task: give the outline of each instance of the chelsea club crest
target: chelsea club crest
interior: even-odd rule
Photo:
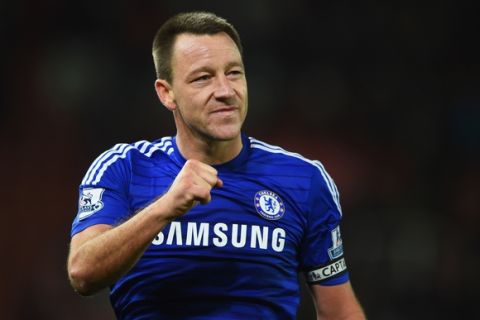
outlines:
[[[264,218],[270,220],[277,220],[283,217],[285,211],[285,207],[283,202],[281,198],[275,193],[267,190],[263,190],[256,193],[254,199],[255,208],[260,215]]]

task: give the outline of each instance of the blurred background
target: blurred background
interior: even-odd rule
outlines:
[[[480,283],[480,221],[480,64],[478,8],[455,1],[166,1],[106,1],[4,0],[0,2],[1,70],[0,84],[1,192],[2,197],[0,319],[114,319],[106,291],[92,298],[79,298],[69,286],[65,269],[71,222],[76,213],[78,185],[94,157],[119,142],[132,142],[175,134],[172,117],[157,100],[153,85],[155,78],[150,49],[155,30],[171,15],[186,10],[210,10],[226,18],[236,26],[243,40],[251,104],[245,130],[248,135],[322,161],[340,189],[344,216],[342,229],[352,283],[370,319],[470,319],[479,314],[476,305]],[[313,319],[313,307],[305,291],[298,319]]]

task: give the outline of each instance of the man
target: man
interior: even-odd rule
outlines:
[[[247,86],[239,36],[231,24],[211,13],[195,12],[176,15],[159,28],[154,41],[153,52],[157,76],[155,88],[161,103],[173,113],[177,131],[176,137],[166,137],[154,142],[141,141],[131,145],[118,144],[98,157],[87,172],[80,187],[79,211],[73,223],[68,269],[71,284],[81,295],[90,295],[110,285],[112,305],[119,319],[294,319],[299,303],[298,270],[306,273],[317,309],[318,319],[364,319],[363,313],[349,283],[344,258],[339,226],[341,211],[336,187],[320,163],[246,136],[240,132],[247,112]]]

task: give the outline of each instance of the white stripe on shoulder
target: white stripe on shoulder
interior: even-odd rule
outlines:
[[[123,143],[124,144],[120,144],[120,147],[114,150],[114,149],[109,153],[104,156],[96,165],[93,169],[90,175],[87,179],[83,179],[86,181],[82,181],[82,184],[88,184],[92,183],[92,181],[97,173],[100,167],[106,163],[111,162],[106,160],[109,159],[118,159],[118,154],[123,154],[127,149],[129,150],[133,148],[131,145]],[[138,148],[143,145],[148,145],[148,141],[144,140],[140,140],[142,141],[139,141],[134,144],[134,148]],[[109,157],[112,156],[112,158]]]
[[[328,186],[334,197],[335,202],[339,208],[340,212],[342,212],[339,197],[339,193],[336,185],[331,177],[326,170],[321,162],[317,160],[313,161],[313,162],[319,169],[327,183]]]
[[[167,153],[169,155],[173,152],[172,141],[172,137],[163,137],[158,143],[154,144],[150,150],[146,153],[144,154],[149,157],[155,152],[155,151],[160,150]]]
[[[163,137],[159,143],[153,144],[148,141],[144,140],[136,142],[132,145],[126,144],[122,144],[118,147],[116,146],[109,151],[108,151],[101,157],[100,161],[96,161],[95,166],[89,170],[89,177],[84,179],[81,184],[90,184],[94,185],[98,183],[107,169],[114,163],[119,159],[126,158],[129,151],[135,149],[145,155],[149,157],[157,150],[161,150],[166,143],[171,145],[171,137]]]
[[[103,162],[113,154],[123,152],[124,148],[125,148],[129,145],[127,144],[126,144],[121,143],[117,144],[112,148],[106,151],[96,158],[96,159],[89,168],[82,181],[82,185],[88,183],[86,182],[91,180],[93,174],[96,172]]]
[[[92,185],[96,185],[100,180],[107,168],[118,160],[118,159],[125,158],[130,150],[135,149],[135,147],[131,146],[131,145],[124,149],[124,151],[120,154],[118,154],[113,157],[108,161],[104,163],[100,170],[98,172],[95,177],[96,177],[91,183]]]
[[[146,149],[152,145],[150,143],[146,143],[138,150],[142,153],[145,153]]]
[[[317,160],[314,161],[306,158],[301,155],[297,153],[287,151],[284,149],[278,146],[271,145],[267,143],[263,142],[251,137],[249,137],[251,143],[251,147],[263,150],[269,152],[274,153],[278,153],[293,157],[304,161],[316,167],[320,172],[325,181],[328,188],[340,214],[342,214],[341,205],[340,206],[339,195],[338,190],[333,180],[327,172],[321,162]]]

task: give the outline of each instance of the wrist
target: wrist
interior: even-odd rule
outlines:
[[[148,214],[153,216],[157,222],[162,223],[160,224],[165,224],[169,223],[176,218],[176,216],[172,205],[171,204],[172,202],[168,196],[168,194],[164,194],[164,195],[157,199],[146,208]]]

